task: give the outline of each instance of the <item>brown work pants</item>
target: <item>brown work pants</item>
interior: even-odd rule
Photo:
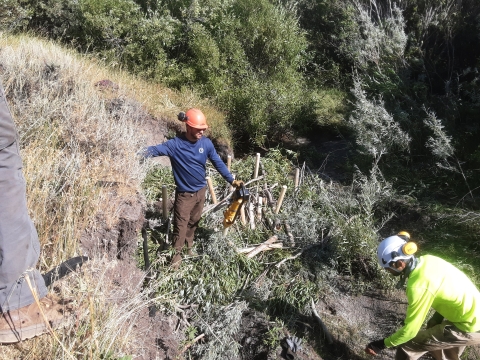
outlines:
[[[178,255],[181,252],[186,242],[188,248],[192,248],[193,244],[194,233],[200,220],[205,201],[206,187],[205,187],[194,193],[184,192],[176,192],[175,196],[174,213],[174,222],[173,237],[174,247]]]
[[[418,359],[427,352],[437,360],[459,360],[462,353],[467,345],[480,344],[480,332],[470,333],[466,333],[461,331],[450,322],[446,321],[431,328],[419,332],[416,337],[406,343],[399,346],[396,353],[395,360],[414,360]]]

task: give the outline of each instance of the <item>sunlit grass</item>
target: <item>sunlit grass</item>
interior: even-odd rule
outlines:
[[[432,224],[426,229],[420,229],[418,234],[414,234],[420,241],[420,253],[436,255],[448,261],[460,269],[480,287],[480,277],[479,273],[480,265],[480,222],[478,213],[459,209],[453,209],[442,206],[426,207],[426,215],[431,217]]]

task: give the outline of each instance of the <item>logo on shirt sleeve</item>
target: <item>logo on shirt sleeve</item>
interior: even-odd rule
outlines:
[[[203,147],[200,147],[199,149],[199,153],[203,153],[204,151]]]

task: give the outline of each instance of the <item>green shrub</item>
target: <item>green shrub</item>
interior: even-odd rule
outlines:
[[[348,122],[348,124],[356,134],[356,141],[359,146],[361,151],[371,156],[377,165],[382,156],[392,150],[397,149],[404,150],[408,149],[410,138],[401,128],[399,124],[394,119],[392,115],[385,109],[382,99],[374,100],[368,99],[360,81],[356,80],[352,92],[355,98],[354,108]]]
[[[19,1],[15,0],[2,0],[0,3],[0,27],[6,30],[15,31],[26,28],[30,20],[31,12],[29,8],[22,5]]]
[[[305,32],[300,27],[294,11],[266,0],[245,0],[232,2],[205,0],[191,3],[160,1],[140,4],[132,0],[99,0],[61,1],[46,0],[38,2],[26,1],[23,9],[32,13],[29,29],[38,29],[50,36],[76,46],[83,52],[88,51],[116,66],[180,89],[192,87],[206,97],[212,97],[216,104],[228,114],[228,122],[238,140],[252,139],[251,145],[264,145],[269,140],[277,140],[287,133],[300,129],[306,131],[315,121],[315,99],[308,90],[302,70],[308,58]]]

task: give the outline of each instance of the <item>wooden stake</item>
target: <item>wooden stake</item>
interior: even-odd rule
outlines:
[[[254,206],[252,202],[250,202],[249,205],[249,215],[250,227],[253,231],[255,228],[254,211]]]
[[[277,205],[277,206],[275,210],[275,214],[279,214],[278,213],[283,202],[284,197],[288,186],[284,185],[283,184],[279,199]]]
[[[209,188],[210,196],[211,194],[213,204],[217,204],[217,201],[216,196],[214,190],[212,181],[210,177],[207,177],[207,183]]]
[[[242,206],[240,210],[240,218],[243,225],[246,225],[246,219],[244,206]]]
[[[299,185],[299,181],[300,169],[298,168],[296,168],[295,177],[295,182],[294,180],[295,186],[295,190],[297,190]]]
[[[230,172],[231,169],[231,155],[228,155],[227,158],[227,167]]]
[[[258,198],[257,209],[257,220],[260,221],[261,221],[262,217],[262,207],[263,199],[260,195]]]
[[[256,153],[256,158],[254,174],[254,178],[255,180],[258,176],[259,167],[260,159],[260,153]]]
[[[230,184],[229,191],[231,192],[235,190],[235,188],[231,185]],[[233,179],[235,180],[236,176],[235,174],[232,174]]]
[[[146,226],[144,225],[141,230],[141,232],[143,240],[143,252],[144,258],[145,268],[147,271],[147,276],[145,277],[149,278],[150,269],[150,264],[148,252],[148,236]]]
[[[162,217],[165,222],[168,218],[168,200],[167,187],[168,186],[164,185],[162,187]]]

